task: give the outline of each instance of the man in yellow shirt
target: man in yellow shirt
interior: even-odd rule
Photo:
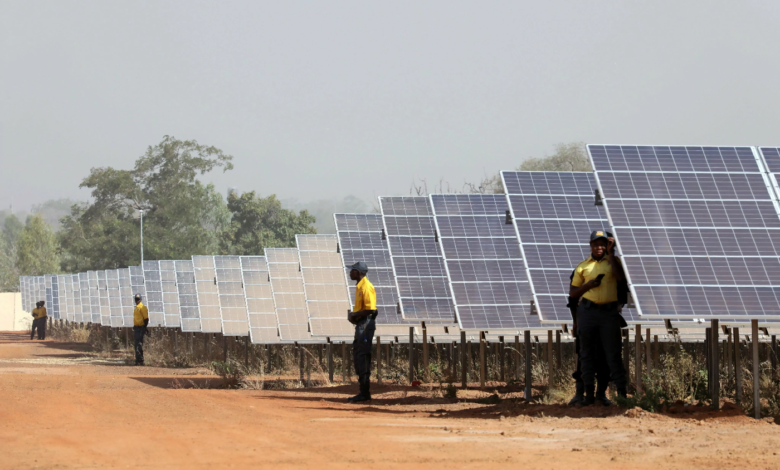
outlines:
[[[38,301],[36,304],[36,307],[32,312],[33,321],[31,335],[31,340],[33,340],[35,335],[37,329],[39,340],[45,340],[46,327],[47,321],[47,311],[45,307],[45,301]]]
[[[148,332],[147,328],[149,322],[148,309],[141,301],[142,299],[140,295],[136,294],[134,299],[136,306],[134,309],[134,324],[133,328],[134,332],[135,365],[140,366],[144,365],[143,345],[144,337]]]
[[[355,334],[353,344],[353,360],[361,393],[347,400],[352,403],[362,402],[371,400],[370,387],[371,363],[371,350],[375,327],[375,320],[377,315],[376,294],[373,284],[366,277],[368,269],[366,263],[361,261],[350,266],[350,279],[357,282],[354,307],[348,316],[348,320],[355,325]]]
[[[569,296],[576,300],[580,298],[576,317],[577,331],[580,344],[580,357],[585,394],[585,398],[581,403],[586,406],[598,401],[605,405],[611,404],[605,394],[605,390],[599,390],[599,395],[595,397],[595,378],[599,357],[603,351],[602,360],[606,360],[610,373],[610,379],[615,385],[618,395],[626,396],[626,376],[622,361],[620,329],[625,322],[620,314],[620,307],[618,299],[618,283],[622,282],[625,278],[619,259],[614,255],[614,240],[603,231],[593,231],[590,238],[591,256],[576,267],[571,283]]]

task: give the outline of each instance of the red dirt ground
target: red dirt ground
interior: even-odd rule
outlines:
[[[235,468],[256,467],[291,468],[513,468],[540,469],[619,468],[646,469],[669,468],[780,468],[780,427],[766,420],[754,421],[732,406],[723,411],[661,415],[601,406],[577,410],[555,405],[528,405],[519,400],[505,400],[497,405],[476,403],[475,399],[489,394],[477,391],[459,392],[459,403],[435,397],[433,392],[394,386],[374,387],[375,399],[370,406],[346,405],[345,398],[355,392],[356,385],[308,389],[252,390],[223,390],[187,387],[218,383],[219,379],[194,369],[135,368],[93,356],[80,344],[28,341],[24,334],[0,333],[0,468]]]

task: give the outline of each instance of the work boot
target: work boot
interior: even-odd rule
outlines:
[[[366,397],[360,394],[357,395],[349,398],[347,399],[348,403],[356,403],[368,401],[372,398]]]
[[[584,384],[580,381],[575,382],[575,395],[568,404],[568,406],[576,406],[581,404],[584,399]]]
[[[605,393],[601,393],[596,395],[595,402],[607,407],[613,405],[614,403],[610,400],[607,397]]]
[[[627,389],[625,385],[621,386],[618,386],[617,389],[617,394],[618,396],[623,398],[627,398]]]
[[[583,406],[589,406],[595,404],[595,396],[594,389],[595,389],[594,385],[585,385],[585,396],[580,405]]]

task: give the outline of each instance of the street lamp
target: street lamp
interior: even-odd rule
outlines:
[[[141,265],[143,268],[144,255],[143,232],[143,219],[144,213],[149,211],[151,208],[144,206],[143,207],[136,204],[134,207],[136,211],[134,218],[140,219],[140,245]]]

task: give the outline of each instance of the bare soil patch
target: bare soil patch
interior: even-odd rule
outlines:
[[[0,468],[136,468],[224,468],[228,467],[327,468],[379,467],[384,468],[568,468],[780,468],[780,428],[769,420],[753,420],[731,405],[716,413],[703,409],[673,409],[663,415],[603,406],[578,409],[557,405],[528,404],[520,398],[519,391],[498,387],[458,392],[458,400],[445,399],[429,389],[392,386],[374,386],[375,398],[369,405],[346,405],[345,399],[356,392],[356,384],[298,389],[294,377],[273,377],[273,390],[217,390],[219,378],[200,369],[168,369],[126,366],[122,359],[100,359],[79,344],[31,341],[23,334],[1,333],[0,342]],[[502,400],[490,399],[496,391]]]

